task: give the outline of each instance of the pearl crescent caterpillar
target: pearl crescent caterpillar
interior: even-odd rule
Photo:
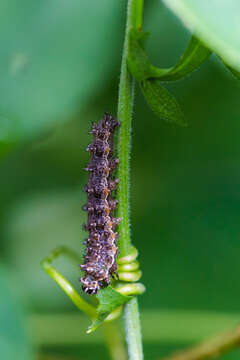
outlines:
[[[88,183],[83,190],[87,193],[87,203],[83,208],[88,214],[88,219],[87,224],[83,227],[90,233],[85,242],[86,248],[84,259],[84,264],[79,266],[86,273],[80,280],[84,291],[88,294],[96,294],[99,289],[109,285],[111,277],[117,276],[117,268],[116,259],[118,252],[117,242],[118,234],[115,230],[121,219],[114,217],[113,213],[117,206],[117,200],[113,198],[113,193],[119,182],[118,178],[114,178],[114,171],[118,164],[119,160],[113,156],[113,137],[115,129],[121,124],[108,113],[105,113],[102,119],[97,124],[93,124],[91,132],[93,136],[93,140],[86,150],[90,152],[90,161],[85,169],[89,174]]]

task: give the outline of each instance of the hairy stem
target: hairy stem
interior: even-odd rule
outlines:
[[[118,176],[120,180],[117,193],[117,197],[119,201],[118,210],[118,215],[121,219],[118,229],[119,235],[119,239],[120,257],[127,256],[131,249],[130,224],[129,204],[130,200],[129,188],[130,178],[129,164],[131,147],[131,124],[134,93],[134,80],[130,75],[127,68],[128,45],[129,39],[129,32],[131,28],[141,29],[142,23],[143,0],[128,0],[128,6],[126,28],[122,60],[119,89],[118,108],[118,119],[121,124],[119,132],[118,145],[118,155],[119,159]]]
[[[134,80],[130,75],[127,68],[128,47],[129,39],[129,32],[131,28],[141,29],[142,25],[143,6],[144,0],[128,0],[126,28],[123,52],[121,68],[118,105],[118,119],[121,123],[118,143],[118,155],[120,160],[118,172],[118,176],[120,180],[117,196],[119,202],[118,211],[118,215],[122,220],[118,228],[119,234],[119,239],[120,257],[127,256],[131,249],[130,224],[130,205],[129,207],[130,197],[129,185],[130,179],[130,169],[129,165],[131,145],[131,124],[134,93]],[[128,351],[130,360],[139,360],[143,359],[142,343],[141,336],[141,330],[138,307],[137,298],[135,297],[125,305],[124,314]]]
[[[240,325],[230,332],[207,341],[201,344],[191,348],[184,351],[178,352],[174,354],[163,359],[164,360],[202,360],[214,358],[218,357],[231,350],[239,346],[240,344]]]

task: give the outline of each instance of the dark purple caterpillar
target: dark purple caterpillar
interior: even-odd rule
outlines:
[[[82,208],[88,212],[88,223],[83,227],[89,232],[89,236],[85,242],[86,246],[86,251],[83,265],[80,265],[81,269],[85,272],[85,276],[80,279],[84,291],[89,294],[96,294],[99,289],[109,285],[111,276],[116,275],[117,268],[116,259],[118,253],[118,249],[116,244],[118,235],[114,230],[121,219],[113,217],[113,212],[117,205],[117,200],[112,198],[112,193],[117,187],[119,180],[113,178],[113,171],[116,167],[119,161],[113,157],[113,134],[116,127],[120,125],[110,114],[106,113],[98,124],[93,124],[91,132],[93,136],[93,142],[85,149],[91,153],[90,163],[85,170],[89,172],[89,180],[84,190],[87,194],[88,198],[87,204]]]

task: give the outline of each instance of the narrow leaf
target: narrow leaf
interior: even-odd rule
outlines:
[[[125,296],[121,294],[115,290],[110,286],[108,286],[108,287],[101,290],[100,290],[96,296],[99,302],[99,304],[97,308],[97,313],[98,315],[96,320],[92,323],[87,332],[90,333],[96,330],[104,321],[108,315],[118,307],[124,304],[132,298],[133,297],[127,296]]]
[[[141,87],[144,96],[148,104],[154,113],[161,118],[167,121],[172,123],[176,123],[185,127],[187,124],[185,120],[180,106],[172,94],[159,84],[158,80],[151,80],[146,80],[142,82]]]
[[[150,61],[145,51],[141,45],[140,40],[141,39],[139,33],[134,30],[130,32],[129,46],[128,67],[130,72],[135,79],[140,82],[147,79],[153,78],[165,81],[175,81],[180,79],[188,75],[198,68],[199,66],[207,60],[211,53],[211,51],[207,48],[193,35],[190,40],[186,50],[174,67],[163,69],[153,66]]]
[[[166,74],[158,77],[160,79],[166,81],[173,81],[178,80],[188,75],[198,68],[210,57],[211,51],[207,48],[193,35],[190,40],[188,46],[186,50],[174,67],[170,68]]]

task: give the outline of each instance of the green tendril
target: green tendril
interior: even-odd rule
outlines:
[[[141,279],[142,273],[139,269],[139,263],[136,259],[138,255],[138,252],[136,248],[132,246],[131,251],[128,255],[121,258],[117,261],[119,265],[118,266],[118,276],[120,281],[129,282],[135,282]]]
[[[58,247],[52,251],[49,255],[42,260],[41,265],[44,270],[60,287],[72,301],[76,306],[80,310],[93,320],[97,319],[97,309],[84,300],[74,287],[71,284],[53,265],[53,261],[61,256],[65,256],[75,265],[79,265],[81,258],[73,251],[65,247]],[[118,270],[119,279],[121,282],[117,281],[114,281],[114,289],[121,294],[127,296],[133,296],[142,294],[145,290],[144,284],[138,283],[134,283],[140,279],[142,273],[139,269],[139,262],[135,260],[138,254],[136,248],[132,247],[130,254],[119,259],[118,260],[119,265]],[[121,305],[106,317],[105,321],[113,321],[121,315],[123,307]],[[122,282],[127,282],[127,284],[120,283]]]
[[[133,246],[131,246],[131,249],[128,255],[122,257],[117,260],[117,263],[120,265],[124,264],[128,264],[132,262],[137,259],[138,254],[138,250]]]
[[[140,266],[138,261],[132,261],[134,262],[123,264],[118,266],[118,272],[130,272],[135,271],[139,269],[139,265]]]
[[[65,247],[58,247],[51,252],[50,255],[43,259],[41,263],[43,269],[61,288],[77,307],[78,309],[82,311],[87,315],[93,320],[97,317],[97,313],[95,308],[87,302],[80,296],[76,290],[66,278],[53,267],[52,262],[60,256],[65,256],[71,260],[74,264],[79,263],[79,258],[77,254],[71,250]]]

